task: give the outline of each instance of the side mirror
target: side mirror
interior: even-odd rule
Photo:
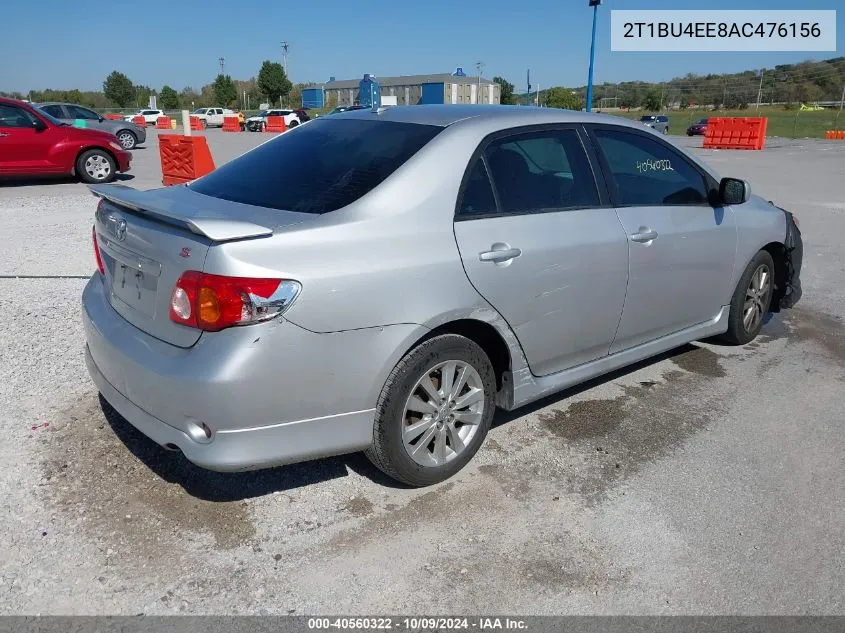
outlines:
[[[39,118],[36,118],[33,122],[32,124],[34,129],[38,132],[40,132],[46,130],[48,126]]]
[[[751,188],[748,182],[740,179],[732,178],[723,178],[720,183],[719,190],[719,197],[721,202],[726,205],[738,205],[746,203],[750,199],[751,193]]]
[[[98,119],[98,121],[102,123],[103,121],[104,123],[105,118],[103,116],[99,116]]]

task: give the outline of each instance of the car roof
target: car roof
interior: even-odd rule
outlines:
[[[475,123],[487,125],[492,122],[499,122],[503,128],[537,124],[556,123],[604,123],[640,129],[630,120],[622,117],[553,108],[544,108],[524,106],[492,105],[452,105],[389,106],[381,108],[377,115],[371,108],[348,110],[337,114],[337,118],[362,119],[377,117],[381,120],[432,125],[445,127],[458,123],[469,125]]]
[[[33,104],[37,107],[49,105],[70,106],[76,106],[84,108],[94,110],[91,106],[66,102],[51,102],[38,102],[37,104]]]

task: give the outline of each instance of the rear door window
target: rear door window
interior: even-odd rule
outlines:
[[[61,105],[54,104],[50,105],[41,106],[40,109],[50,115],[58,119],[68,118],[63,109]]]
[[[68,111],[71,119],[99,120],[99,115],[94,111],[81,107],[73,105],[65,106]]]
[[[276,209],[318,214],[329,212],[348,205],[375,188],[416,153],[441,131],[442,127],[397,122],[326,118],[315,120],[291,134],[285,134],[260,146],[192,183],[189,187],[199,193],[230,201]]]
[[[585,152],[575,129],[564,129],[526,133],[492,142],[485,151],[485,156],[503,213],[523,213],[542,210],[556,210],[599,206],[599,197],[594,177]]]

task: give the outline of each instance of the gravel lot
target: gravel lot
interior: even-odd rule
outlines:
[[[804,298],[797,309],[771,318],[758,341],[739,349],[696,343],[511,414],[500,414],[479,456],[453,480],[426,490],[404,490],[381,476],[360,454],[254,473],[221,475],[197,469],[176,454],[163,452],[100,403],[83,366],[79,294],[94,265],[89,241],[94,199],[80,183],[66,182],[0,184],[0,333],[0,535],[0,614],[434,613],[595,614],[845,614],[845,435],[845,324],[840,316],[845,312],[845,142],[771,140],[765,152],[696,151],[723,173],[748,178],[759,193],[798,213],[805,241]],[[126,184],[144,189],[160,185],[156,132],[151,130],[146,147],[138,149]],[[270,135],[206,133],[218,165]],[[680,139],[682,146],[700,147],[701,139]]]

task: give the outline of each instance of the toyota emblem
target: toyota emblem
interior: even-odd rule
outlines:
[[[116,237],[118,241],[124,241],[126,237],[127,223],[125,219],[121,219],[117,222],[116,229]]]

